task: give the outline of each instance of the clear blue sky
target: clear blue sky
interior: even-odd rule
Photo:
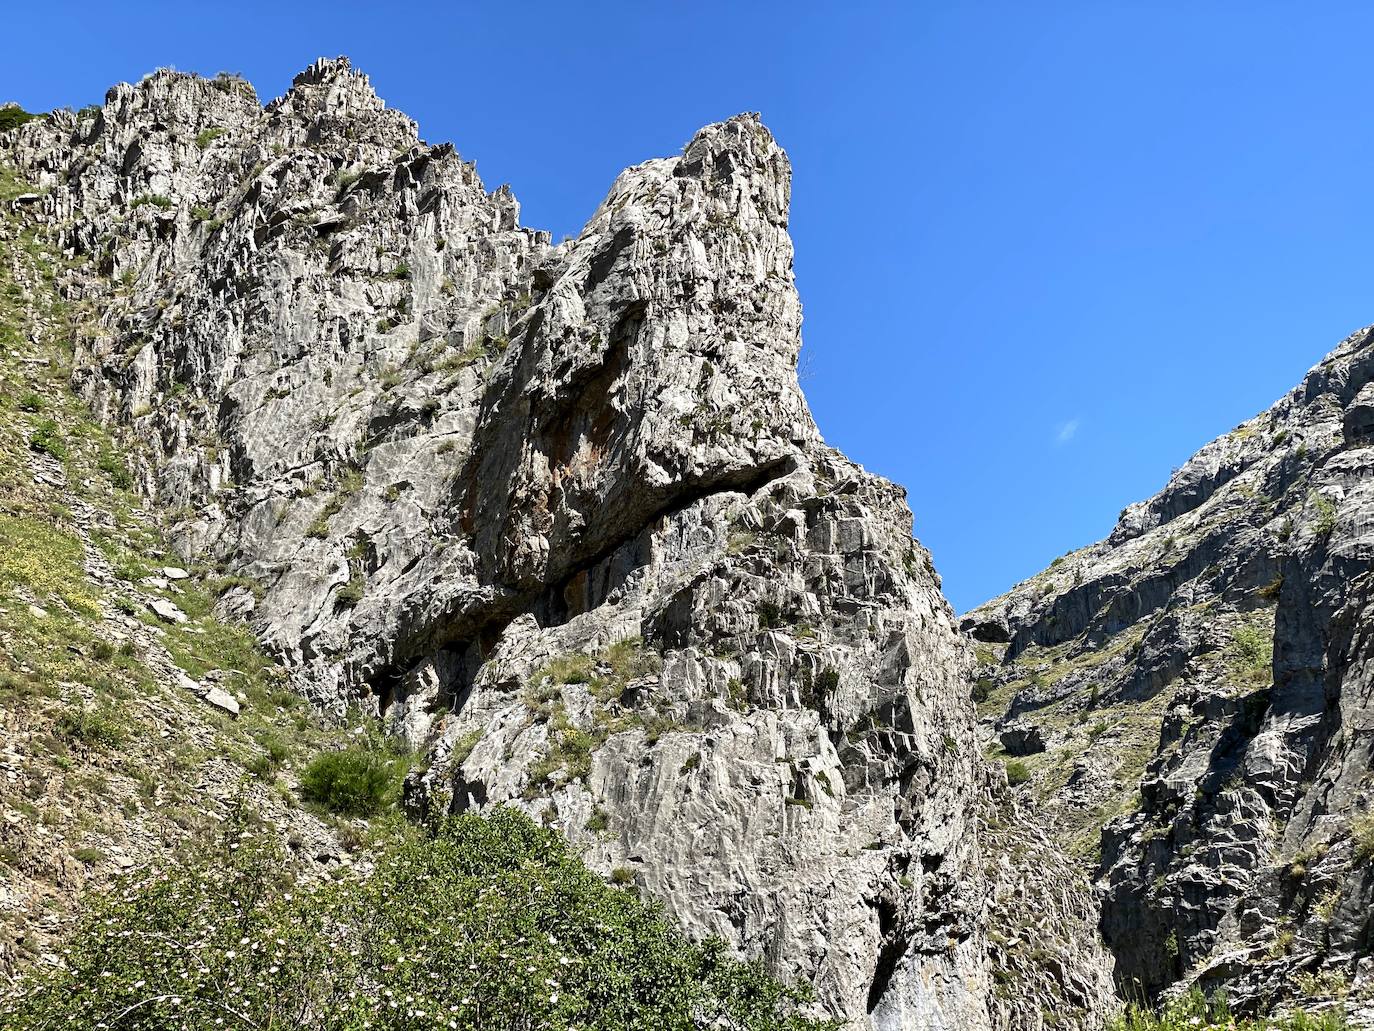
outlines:
[[[758,109],[794,161],[793,232],[805,315],[805,388],[826,438],[866,466],[908,487],[918,535],[932,550],[955,608],[968,608],[1109,531],[1121,506],[1150,494],[1200,445],[1270,404],[1347,333],[1374,319],[1370,280],[1374,229],[1374,80],[1369,71],[1374,4],[1241,2],[925,3],[566,2],[556,3],[21,4],[7,11],[0,41],[0,94],[33,109],[98,102],[107,86],[164,65],[203,72],[240,71],[269,99],[315,56],[348,53],[390,103],[415,117],[428,141],[453,140],[491,187],[509,181],[531,226],[575,233],[623,166],[677,150],[701,124]]]

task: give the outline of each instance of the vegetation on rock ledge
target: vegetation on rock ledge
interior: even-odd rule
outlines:
[[[838,1024],[800,1015],[810,991],[782,986],[757,965],[734,960],[720,941],[690,942],[656,906],[606,882],[583,866],[564,840],[513,809],[498,809],[486,818],[465,813],[391,849],[372,873],[300,884],[290,876],[283,855],[268,839],[249,834],[241,820],[230,821],[213,846],[159,872],[127,880],[90,914],[63,953],[66,967],[30,978],[0,1011],[0,1025],[31,1029],[118,1027],[127,1031],[216,1028],[352,1031],[364,1029],[542,1028],[618,1031],[709,1027],[742,1031],[828,1031]]]
[[[1109,1025],[1109,1031],[1223,1031],[1345,1031],[1349,1026],[1340,1009],[1331,1009],[1317,1015],[1311,1015],[1298,1011],[1275,1017],[1250,1019],[1233,1015],[1223,994],[1218,992],[1209,998],[1199,990],[1195,990],[1168,1004],[1159,1012],[1133,1005]]]

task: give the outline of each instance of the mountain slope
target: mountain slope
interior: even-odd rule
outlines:
[[[286,845],[308,876],[350,865],[365,828],[309,812],[298,802],[299,774],[310,755],[350,739],[343,728],[321,719],[286,688],[284,671],[261,654],[247,631],[212,618],[217,578],[181,568],[165,548],[158,520],[130,491],[123,446],[96,424],[69,388],[71,329],[95,314],[89,301],[61,299],[57,285],[79,274],[80,262],[55,253],[35,225],[10,209],[33,200],[23,185],[0,167],[0,559],[0,983],[33,963],[53,963],[79,909],[82,892],[100,893],[116,874],[157,860],[243,806],[253,811],[255,824]]]
[[[1272,408],[1198,451],[1153,499],[1126,508],[1108,540],[1057,559],[1050,569],[963,617],[961,627],[980,643],[979,714],[994,751],[1027,768],[1032,789],[1058,834],[1088,851],[1101,833],[1102,927],[1122,986],[1153,994],[1179,982],[1224,988],[1242,1005],[1261,1012],[1297,999],[1319,1006],[1345,1000],[1359,1019],[1369,1021],[1372,870],[1369,695],[1370,561],[1374,556],[1374,333],[1364,329],[1346,340]]]
[[[1044,838],[1027,832],[976,752],[966,681],[970,660],[900,491],[823,445],[796,383],[800,314],[786,225],[791,172],[784,152],[752,114],[701,129],[681,154],[624,171],[578,237],[554,248],[547,235],[522,228],[509,190],[488,191],[450,145],[430,146],[343,60],[317,62],[265,108],[243,81],[166,72],[111,90],[102,108],[53,114],[0,137],[0,152],[43,189],[25,209],[66,252],[88,258],[99,270],[69,288],[100,303],[101,318],[79,328],[73,381],[99,417],[137,440],[137,484],[171,518],[170,538],[185,561],[216,562],[228,581],[217,611],[247,621],[303,693],[327,708],[364,707],[426,756],[407,788],[411,806],[456,812],[513,801],[563,833],[597,870],[663,899],[689,931],[714,932],[790,979],[812,982],[825,1009],[874,1028],[1098,1026],[1113,1002],[1082,886]]]

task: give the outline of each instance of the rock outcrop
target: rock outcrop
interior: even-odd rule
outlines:
[[[1374,330],[1352,335],[1275,406],[1197,452],[1153,499],[1127,508],[1108,540],[1056,560],[1050,569],[962,619],[981,653],[977,695],[986,732],[1021,738],[1031,726],[1048,742],[1048,753],[1025,760],[1057,832],[1087,848],[1101,838],[1102,925],[1123,989],[1152,994],[1187,985],[1225,989],[1239,1007],[1258,1012],[1299,1002],[1316,1007],[1344,1000],[1360,1027],[1370,1020],[1374,821],[1371,815],[1371,560],[1374,556],[1374,454],[1370,416],[1374,374]]]
[[[870,1028],[954,1028],[1100,1026],[1112,996],[1082,886],[1046,838],[1014,834],[1019,814],[977,753],[966,684],[971,662],[900,491],[824,446],[796,383],[801,321],[787,228],[790,170],[785,154],[753,114],[703,128],[680,154],[625,170],[578,237],[559,245],[521,225],[509,190],[489,191],[450,145],[429,146],[343,59],[317,62],[265,108],[244,81],[164,72],[111,90],[102,108],[58,113],[0,138],[0,154],[45,190],[31,207],[70,252],[93,256],[106,278],[72,288],[100,300],[106,314],[78,336],[76,384],[102,420],[128,427],[141,446],[140,486],[168,514],[184,562],[215,562],[229,584],[219,611],[246,620],[318,704],[374,709],[429,757],[409,789],[416,810],[519,803],[583,846],[591,864],[662,899],[692,931],[717,934],[785,975],[815,984],[822,1007]]]

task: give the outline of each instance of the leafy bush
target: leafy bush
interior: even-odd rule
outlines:
[[[339,815],[371,816],[381,812],[394,798],[397,792],[399,778],[394,771],[394,761],[369,748],[357,747],[341,751],[323,753],[310,762],[300,778],[304,797]]]
[[[26,124],[30,121],[46,117],[45,114],[28,112],[15,104],[0,108],[0,133]]]
[[[1228,653],[1233,672],[1245,680],[1258,683],[1269,682],[1273,661],[1273,646],[1272,635],[1261,628],[1250,624],[1241,624],[1232,632]]]
[[[782,626],[783,622],[781,608],[777,603],[765,599],[758,603],[756,608],[760,629],[776,629]]]
[[[1209,998],[1195,987],[1191,992],[1169,1003],[1158,1012],[1134,1003],[1108,1025],[1108,1031],[1345,1031],[1349,1026],[1343,1013],[1337,1008],[1314,1016],[1298,1011],[1278,1017],[1253,1019],[1237,1018],[1231,1014],[1224,993],[1217,991]]]
[[[214,848],[202,848],[167,870],[128,880],[98,903],[64,951],[66,967],[34,974],[0,1010],[0,1026],[36,1029],[114,1027],[129,1031],[222,1027],[313,1030],[535,1028],[551,1031],[719,1028],[723,1031],[826,1031],[838,1023],[805,1019],[796,1012],[810,992],[781,985],[756,964],[734,960],[720,941],[691,942],[656,906],[606,882],[585,868],[563,840],[514,810],[498,810],[485,818],[468,813],[394,848],[369,875],[348,874],[336,881],[292,882],[280,852],[231,828]]]
[[[68,449],[62,437],[60,429],[55,420],[49,418],[38,421],[29,437],[29,446],[34,451],[48,454],[59,461],[64,461],[68,454]]]
[[[1031,772],[1026,763],[1018,759],[1007,760],[1005,766],[1008,784],[1013,787],[1029,782],[1031,778]]]
[[[198,148],[203,150],[209,147],[213,141],[223,135],[225,131],[222,127],[211,127],[203,130],[197,134],[195,142]]]
[[[1331,499],[1313,490],[1310,496],[1310,501],[1316,514],[1313,524],[1313,530],[1316,535],[1323,539],[1329,538],[1336,525],[1336,508]]]

